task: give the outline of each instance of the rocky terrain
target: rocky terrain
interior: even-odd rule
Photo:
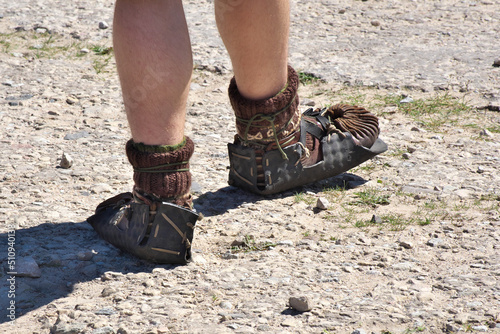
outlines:
[[[130,135],[125,117],[111,46],[113,1],[0,1],[0,192],[0,320],[0,333],[150,333],[444,333],[477,332],[500,333],[500,55],[498,45],[500,33],[500,4],[496,1],[357,1],[353,0],[293,1],[289,62],[302,73],[301,109],[341,102],[366,106],[380,117],[381,137],[390,146],[387,152],[342,175],[271,197],[260,197],[227,185],[227,146],[235,134],[234,119],[226,94],[232,68],[215,26],[212,1],[184,1],[192,38],[195,65],[185,132],[197,143],[192,163],[194,207],[206,217],[196,225],[193,260],[188,266],[152,265],[126,254],[103,242],[85,221],[102,200],[132,189],[131,170],[123,148]]]

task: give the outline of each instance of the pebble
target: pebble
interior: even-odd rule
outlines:
[[[112,295],[116,293],[118,291],[115,288],[111,287],[106,287],[102,290],[101,295],[103,297],[107,297]]]
[[[479,134],[481,135],[479,136],[487,137],[491,137],[489,138],[493,137],[493,136],[492,132],[487,129],[482,129]]]
[[[115,332],[113,328],[109,326],[105,326],[105,327],[98,328],[93,330],[91,333],[92,334],[115,334]]]
[[[316,207],[321,210],[327,210],[330,204],[328,200],[327,199],[323,197],[319,197],[317,200]]]
[[[367,334],[365,333],[367,332],[362,329],[356,329],[350,334]]]
[[[53,325],[51,329],[51,334],[75,334],[80,333],[86,328],[86,324],[82,323],[65,323],[59,322]]]
[[[313,306],[308,297],[302,296],[300,297],[290,297],[289,300],[289,306],[293,309],[300,312],[306,312],[312,310]]]
[[[406,97],[399,101],[401,102],[398,103],[403,104],[410,103],[414,102],[413,98],[409,96]]]
[[[439,238],[431,238],[433,239],[429,239],[426,244],[432,247],[437,247],[443,244],[444,243],[443,239]]]
[[[15,276],[22,277],[26,277],[37,278],[41,277],[42,272],[37,263],[31,256],[27,256],[29,257],[22,257],[16,260],[15,267]],[[11,270],[8,271],[11,272]]]
[[[76,140],[81,138],[85,138],[91,135],[86,131],[81,131],[76,133],[71,134],[67,134],[64,138],[64,140]]]
[[[471,327],[473,328],[472,329],[476,331],[483,332],[487,332],[489,331],[489,327],[485,325],[475,325]]]
[[[223,301],[219,303],[219,306],[224,309],[232,309],[233,307],[232,303],[231,303],[228,301]]]
[[[101,30],[107,29],[109,28],[109,24],[105,21],[100,21],[98,24],[99,29],[103,29]]]
[[[63,153],[61,159],[60,164],[59,164],[61,168],[67,169],[72,167],[73,165],[73,159],[69,154],[65,153]]]
[[[372,215],[372,217],[370,221],[372,222],[370,223],[377,224],[382,224],[383,222],[382,218],[380,216],[376,215]]]
[[[296,318],[289,317],[288,318],[281,322],[281,326],[285,327],[289,327],[296,328],[300,323],[300,321],[295,319]]]
[[[454,322],[458,324],[464,324],[468,323],[470,316],[468,313],[459,313],[454,316]]]
[[[412,249],[413,247],[413,243],[408,241],[399,241],[399,243],[403,248],[408,249]]]
[[[496,59],[495,59],[493,63],[493,66],[496,67],[500,67],[500,58]]]

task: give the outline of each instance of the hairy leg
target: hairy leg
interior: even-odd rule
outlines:
[[[183,141],[186,105],[192,71],[192,56],[189,36],[181,0],[116,0],[113,33],[114,49],[126,112],[134,142],[139,142],[150,145],[174,145]]]
[[[216,20],[219,31],[230,56],[238,89],[242,96],[249,99],[258,100],[271,97],[283,89],[287,81],[287,64],[290,11],[289,0],[215,0],[215,6]]]

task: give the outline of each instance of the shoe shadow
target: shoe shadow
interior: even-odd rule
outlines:
[[[162,267],[168,270],[176,267],[172,265],[159,265],[146,262],[122,252],[99,238],[97,234],[87,222],[79,222],[45,223],[37,226],[26,228],[16,228],[14,234],[9,231],[0,234],[1,245],[0,260],[2,267],[0,271],[0,324],[19,318],[28,312],[70,295],[73,291],[76,284],[94,280],[102,276],[105,272],[134,273],[144,272],[149,274],[155,268]],[[27,271],[40,277],[19,276],[23,270],[25,261],[30,259],[32,266],[28,266]],[[18,275],[11,274],[16,271]],[[37,263],[33,266],[33,260]]]
[[[316,194],[324,191],[328,189],[338,189],[347,190],[355,188],[368,182],[368,181],[354,174],[348,173],[343,173],[336,176],[304,186],[292,189],[282,193],[271,195],[259,195],[231,186],[218,189],[217,191],[204,193],[193,201],[194,206],[197,211],[202,213],[206,217],[210,217],[220,215],[225,213],[229,210],[237,208],[248,203],[257,203],[264,200],[271,200],[275,198],[282,198],[294,196],[298,193],[305,192],[311,192]]]

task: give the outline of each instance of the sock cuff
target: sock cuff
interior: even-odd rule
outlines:
[[[156,153],[165,153],[177,150],[185,146],[186,142],[186,138],[185,136],[183,140],[181,143],[174,145],[149,145],[139,142],[140,143],[134,142],[132,144],[137,150],[141,152]]]
[[[168,164],[172,164],[185,162],[185,164],[176,165],[171,168],[165,167],[158,167],[162,169],[176,169],[185,168],[186,165],[194,152],[194,144],[189,137],[185,137],[182,145],[180,144],[172,146],[159,146],[145,145],[141,143],[137,144],[132,139],[127,142],[126,149],[127,156],[129,161],[134,168],[150,168],[158,166],[163,166]],[[155,152],[155,150],[164,150],[164,152]]]
[[[244,119],[249,119],[256,114],[271,114],[286,107],[290,103],[292,99],[295,99],[294,104],[298,105],[298,99],[297,92],[299,84],[299,79],[295,70],[288,64],[288,77],[286,85],[283,90],[276,95],[270,98],[258,100],[247,99],[241,95],[238,89],[236,81],[234,77],[231,80],[228,91],[232,107],[237,117]]]

